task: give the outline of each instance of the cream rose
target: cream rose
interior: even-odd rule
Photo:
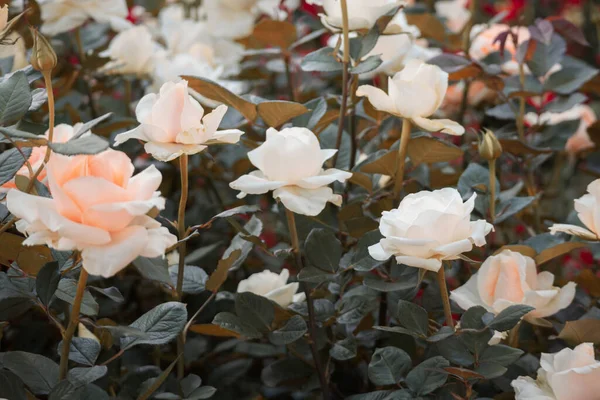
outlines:
[[[267,298],[278,304],[282,307],[286,307],[292,303],[302,301],[304,294],[300,293],[296,294],[299,286],[299,282],[287,283],[289,276],[289,270],[283,269],[279,275],[268,270],[253,274],[246,279],[239,282],[237,290],[238,293],[246,292],[250,292]]]
[[[554,224],[550,229],[550,233],[555,234],[558,232],[563,232],[588,240],[596,241],[600,240],[600,178],[587,185],[587,193],[578,199],[574,200],[574,207],[579,219],[587,228],[583,228],[579,226],[567,224]]]
[[[436,112],[442,103],[448,87],[448,74],[435,65],[430,65],[414,59],[407,62],[403,70],[397,73],[388,80],[388,94],[382,90],[373,86],[367,85],[360,86],[356,92],[356,96],[365,96],[376,109],[404,118],[409,119],[418,126],[428,131],[435,132],[440,131],[454,135],[462,135],[465,131],[461,125],[448,119],[429,119],[429,117]]]
[[[470,251],[474,246],[482,246],[486,243],[485,237],[494,227],[484,220],[471,221],[470,216],[474,206],[476,193],[464,204],[458,190],[451,188],[445,188],[440,190],[430,191],[424,191],[406,196],[401,202],[398,208],[390,211],[384,211],[380,221],[379,230],[384,237],[379,243],[369,247],[369,253],[375,260],[384,261],[395,255],[396,262],[437,272],[442,265],[442,261],[457,259],[461,253]]]
[[[467,7],[468,0],[441,0],[434,3],[437,15],[445,19],[446,25],[451,32],[457,33],[461,32],[471,17],[471,14]]]
[[[213,111],[205,115],[203,107],[193,98],[188,93],[187,81],[183,80],[177,83],[167,82],[161,88],[159,94],[148,94],[141,99],[136,108],[136,116],[141,125],[130,131],[117,135],[115,139],[115,144],[120,144],[130,139],[138,139],[146,142],[145,150],[155,158],[162,161],[170,161],[184,154],[195,154],[205,149],[208,145],[218,143],[237,143],[243,132],[236,129],[217,131],[218,127],[228,108],[224,105],[220,105]]]
[[[108,48],[99,54],[102,57],[106,57],[112,59],[101,68],[105,73],[119,74],[149,75],[152,71],[155,53],[160,53],[158,44],[153,41],[150,31],[144,26],[137,26],[119,33],[113,38]]]
[[[581,120],[577,130],[567,141],[564,150],[571,154],[575,154],[595,147],[594,143],[591,139],[587,131],[588,127],[594,123],[597,119],[596,114],[590,106],[583,104],[579,104],[566,111],[558,113],[549,112],[545,112],[540,115],[533,113],[527,113],[524,120],[531,125],[555,125],[565,121],[574,120]]]
[[[349,30],[353,31],[372,28],[379,18],[405,2],[394,0],[353,0],[347,2]],[[319,14],[322,24],[328,29],[335,32],[341,31],[342,27],[342,14],[341,5],[339,0],[307,0],[307,4],[312,4],[321,5],[324,10],[324,14]]]
[[[92,19],[100,23],[109,23],[114,31],[121,31],[127,29],[133,26],[126,18],[128,14],[127,4],[126,0],[37,0],[40,6],[42,23],[41,31],[46,35],[53,36],[63,32],[67,32],[84,24],[88,19]]]
[[[318,215],[325,207],[328,201],[340,207],[342,200],[341,195],[336,195],[328,185],[336,181],[343,182],[350,178],[353,174],[334,168],[324,170],[321,165],[335,154],[337,150],[322,150],[316,136],[309,129],[293,127],[278,131],[273,128],[269,128],[266,133],[266,141],[257,148],[247,153],[249,160],[258,170],[242,176],[229,185],[234,189],[242,192],[237,197],[242,198],[249,194],[262,194],[273,190],[273,197],[279,199],[287,209],[296,213],[311,216]]]
[[[554,314],[570,305],[575,295],[575,283],[570,282],[562,288],[554,286],[554,275],[546,271],[537,273],[535,261],[531,258],[509,250],[505,250],[498,254],[487,258],[478,271],[462,286],[451,292],[451,297],[464,311],[474,306],[482,306],[496,314],[508,307],[517,304],[524,304],[536,308],[524,317],[526,318],[543,318]]]
[[[71,157],[53,154],[46,168],[49,187],[52,198],[45,198],[24,193],[14,189],[7,193],[7,208],[18,218],[17,229],[29,236],[23,243],[29,245],[45,244],[57,250],[81,250],[83,267],[91,274],[110,278],[139,256],[156,257],[163,255],[165,250],[176,243],[176,237],[154,220],[146,215],[153,208],[164,209],[165,201],[157,190],[162,180],[160,173],[153,165],[133,177],[134,165],[125,153],[110,149],[96,155],[83,155]]]
[[[62,143],[66,142],[71,139],[83,124],[79,123],[72,126],[65,124],[59,124],[54,128],[53,137],[53,142]],[[31,154],[28,159],[28,161],[34,173],[43,163],[43,162],[47,148],[46,146],[33,147]],[[14,178],[0,187],[0,193],[5,192],[16,187],[15,178]],[[26,165],[25,165],[15,174],[23,176],[30,177],[30,172]],[[46,169],[43,169],[38,176],[38,180],[45,183],[46,177]],[[49,135],[49,130],[42,136],[48,139]],[[87,132],[82,135],[90,134]]]
[[[541,367],[538,371],[537,380],[522,376],[514,380],[511,384],[515,390],[516,400],[590,400],[597,399],[600,392],[600,362],[596,361],[593,343],[583,343],[572,349],[566,348],[555,354],[541,353]]]

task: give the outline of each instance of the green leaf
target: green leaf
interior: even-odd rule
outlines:
[[[475,329],[479,330],[485,327],[485,323],[483,322],[482,317],[488,312],[485,308],[481,306],[475,306],[470,308],[462,314],[461,321],[461,329]]]
[[[475,371],[476,372],[482,375],[487,379],[492,379],[497,378],[503,375],[507,370],[507,368],[497,363],[493,362],[487,362],[479,364]]]
[[[536,196],[530,196],[528,197],[514,197],[503,203],[498,204],[499,213],[498,213],[494,222],[496,223],[500,223],[520,212],[532,204],[536,200]]]
[[[388,282],[384,280],[380,277],[375,275],[368,275],[364,278],[363,283],[364,285],[372,289],[382,292],[393,292],[403,290],[409,290],[416,289],[417,285],[417,282],[413,280],[406,280],[400,279],[394,282]]]
[[[460,336],[451,336],[437,343],[437,349],[442,356],[451,362],[458,365],[466,367],[472,365],[476,360],[469,350]]]
[[[23,384],[19,377],[7,370],[0,369],[0,398],[8,399],[21,400],[27,400],[27,398]]]
[[[74,302],[78,284],[76,280],[69,278],[65,278],[59,281],[58,287],[55,293],[56,297],[72,305]],[[80,312],[85,315],[92,316],[98,315],[99,306],[91,294],[86,290],[84,293]]]
[[[445,339],[455,334],[455,333],[454,329],[453,329],[448,326],[442,326],[438,331],[427,338],[427,341],[430,342],[435,343]]]
[[[10,76],[9,78],[0,82],[0,125],[6,125],[19,119],[27,112],[32,102],[32,96],[28,81],[25,72],[19,71]]]
[[[243,226],[243,231],[237,233],[235,237],[232,240],[229,246],[223,254],[222,259],[226,259],[231,256],[234,252],[239,250],[240,254],[235,259],[229,269],[232,270],[236,270],[241,266],[248,256],[255,245],[252,241],[248,240],[253,237],[257,237],[261,234],[263,227],[263,223],[257,216],[253,215],[249,221]]]
[[[130,348],[137,345],[146,344],[158,345],[167,343],[174,339],[183,329],[187,321],[187,312],[185,304],[178,302],[168,302],[159,305],[143,315],[131,324],[130,327],[135,328],[146,334],[146,336],[139,338],[130,338],[126,337],[121,339],[121,348]]]
[[[184,293],[193,294],[197,294],[202,293],[205,289],[205,285],[209,275],[201,268],[196,266],[185,265],[184,269],[183,286],[182,288]],[[173,286],[175,287],[178,279],[178,265],[169,266],[169,272]]]
[[[43,304],[47,306],[51,300],[58,287],[61,276],[58,262],[54,261],[52,262],[46,263],[38,273],[36,277],[36,290],[38,298],[41,300]]]
[[[339,267],[340,260],[342,255],[342,247],[340,242],[331,230],[317,228],[311,230],[306,239],[304,246],[306,256],[308,260],[313,266],[330,273],[336,273]]]
[[[94,366],[90,368],[73,368],[69,370],[67,379],[76,387],[84,386],[97,380],[105,376],[108,370],[107,366]]]
[[[75,132],[74,133],[72,139],[76,139],[80,137],[87,132],[100,123],[104,121],[112,116],[112,113],[108,113],[104,115],[87,122],[78,127],[77,131]]]
[[[243,292],[241,293],[237,293],[235,300],[235,308],[237,316],[245,322],[251,325],[257,329],[263,332],[269,331],[275,317],[275,307],[273,302],[266,298],[250,292]]]
[[[383,61],[379,55],[373,55],[368,57],[358,65],[350,69],[350,73],[355,75],[362,74],[373,71],[381,65]]]
[[[74,337],[71,342],[70,347],[69,359],[79,364],[90,366],[94,365],[102,347],[98,341],[90,338]],[[58,346],[57,354],[61,354],[63,344],[62,340]]]
[[[301,63],[302,70],[309,72],[338,72],[343,70],[343,66],[334,56],[334,49],[330,47],[325,47],[308,54],[304,58]]]
[[[212,323],[219,326],[224,329],[237,333],[249,339],[257,339],[263,336],[261,332],[257,329],[251,325],[242,320],[236,315],[232,313],[226,312],[221,312],[214,317]]]
[[[26,160],[16,147],[11,149],[6,150],[0,153],[0,186],[11,180],[19,170],[25,164]],[[28,159],[31,153],[31,148],[22,148],[21,151]]]
[[[265,101],[257,104],[257,110],[259,115],[269,127],[279,127],[293,118],[297,117],[310,111],[304,106],[305,105],[289,101]]]
[[[410,331],[426,336],[429,324],[428,312],[423,308],[411,302],[403,300],[399,300],[397,310],[397,317],[399,324]]]
[[[479,358],[479,363],[488,362],[493,362],[503,366],[508,366],[518,360],[522,356],[524,352],[520,349],[511,347],[506,345],[499,344],[497,345],[489,346],[483,351]]]
[[[520,304],[510,306],[499,313],[488,325],[489,328],[502,332],[507,331],[513,328],[526,314],[535,309],[535,308],[531,306]]]
[[[301,379],[307,378],[313,373],[313,369],[305,363],[295,358],[289,358],[276,361],[266,366],[261,373],[261,378],[265,385],[271,387],[281,386],[287,382],[296,382]]]
[[[85,154],[90,155],[97,154],[102,152],[109,148],[109,143],[104,139],[96,135],[92,134],[69,140],[68,142],[62,143],[56,142],[48,143],[48,145],[54,152],[68,156]]]
[[[179,354],[173,362],[156,378],[152,378],[145,382],[142,386],[142,392],[137,398],[137,400],[145,400],[150,398],[152,394],[158,390],[168,377],[182,355],[183,354]]]
[[[166,284],[172,287],[173,284],[170,276],[168,270],[167,260],[162,257],[151,258],[141,257],[137,257],[132,263],[134,266],[143,277],[147,279],[152,280]]]
[[[49,394],[53,387],[58,383],[59,375],[59,366],[53,361],[43,356],[36,354],[19,351],[8,352],[3,353],[2,362],[2,366],[18,376],[33,393],[37,395],[44,395]]]
[[[377,386],[392,385],[398,384],[401,380],[403,375],[411,368],[412,364],[410,356],[404,351],[396,347],[389,346],[382,348],[377,348],[372,357],[368,367],[368,375],[371,382]]]
[[[406,383],[411,390],[418,395],[425,395],[430,393],[445,384],[447,377],[447,373],[442,369],[450,366],[449,362],[441,356],[437,356],[426,360],[409,372],[406,378]]]
[[[356,340],[352,337],[348,337],[348,338],[335,342],[330,349],[329,353],[331,357],[339,361],[349,360],[356,357],[357,351],[357,345]]]
[[[301,338],[302,338],[307,331],[307,325],[305,321],[300,315],[295,315],[289,319],[283,327],[274,331],[269,333],[269,338],[270,342],[276,345],[284,345],[292,343]]]
[[[531,59],[527,61],[527,65],[535,76],[542,77],[556,64],[560,63],[566,51],[566,42],[558,35],[554,33],[549,44],[545,44],[540,42],[536,42],[536,47],[533,55]],[[529,42],[525,42],[520,46],[527,46]]]
[[[547,91],[553,91],[562,94],[569,94],[577,90],[586,82],[593,78],[598,72],[598,70],[588,65],[582,61],[568,57],[564,57],[566,62],[562,64],[562,69],[550,75],[544,83],[544,89]]]

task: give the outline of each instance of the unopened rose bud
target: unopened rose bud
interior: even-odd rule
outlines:
[[[57,57],[55,52],[47,39],[34,28],[30,28],[34,41],[32,49],[31,61],[30,61],[33,68],[43,73],[49,73],[57,64]]]
[[[479,143],[479,148],[478,148],[480,156],[486,160],[490,161],[495,160],[501,156],[502,152],[502,147],[500,143],[493,132],[487,129],[483,131]]]

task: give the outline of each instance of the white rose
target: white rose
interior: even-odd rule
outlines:
[[[450,30],[455,33],[460,33],[472,16],[467,7],[467,0],[442,0],[435,2],[435,6],[436,14],[446,20],[446,24]]]
[[[497,314],[509,306],[517,304],[524,304],[536,308],[524,317],[526,318],[542,318],[552,315],[570,305],[575,295],[575,283],[570,282],[562,288],[553,286],[555,276],[551,272],[543,271],[538,274],[534,260],[517,252],[505,250],[498,254],[487,258],[478,271],[462,286],[451,292],[451,297],[464,311],[474,306],[483,306],[492,313]]]
[[[295,213],[312,216],[317,215],[325,208],[327,201],[337,205],[341,205],[342,199],[340,195],[336,195],[328,185],[335,181],[344,182],[353,174],[333,168],[324,170],[321,165],[335,154],[337,150],[322,150],[315,134],[306,128],[291,127],[278,131],[273,128],[269,128],[266,133],[266,141],[257,148],[248,153],[248,157],[251,162],[258,170],[242,176],[229,184],[233,189],[242,191],[238,197],[243,197],[247,194],[263,194],[273,189],[273,197],[280,199],[286,208]]]
[[[374,108],[400,117],[409,119],[418,126],[428,131],[435,132],[440,131],[454,135],[462,135],[465,130],[459,123],[446,119],[429,119],[428,117],[435,113],[442,103],[448,87],[448,74],[435,65],[430,65],[414,59],[407,62],[403,70],[397,73],[387,81],[389,94],[378,88],[368,85],[359,86],[356,96],[366,96]]]
[[[588,185],[587,190],[589,192],[578,199],[574,200],[574,207],[577,212],[579,220],[588,228],[586,229],[575,225],[565,224],[554,224],[550,229],[550,233],[555,234],[558,232],[563,232],[588,240],[596,241],[600,240],[600,179],[597,179]]]
[[[375,260],[384,261],[395,255],[398,263],[438,272],[442,265],[442,261],[457,259],[461,253],[470,251],[474,246],[482,246],[486,243],[485,237],[494,227],[484,220],[471,221],[470,216],[474,206],[476,193],[464,204],[458,190],[451,188],[445,188],[440,190],[431,191],[424,191],[406,196],[401,202],[398,208],[390,211],[384,211],[380,221],[379,230],[384,237],[379,243],[369,247],[369,253]]]
[[[145,151],[160,161],[170,161],[184,154],[195,154],[205,149],[208,145],[216,143],[237,143],[243,132],[237,129],[223,130],[217,130],[227,109],[225,105],[218,106],[215,110],[205,115],[203,107],[193,98],[188,93],[187,81],[183,80],[177,83],[168,82],[162,86],[158,95],[153,93],[144,96],[139,102],[136,108],[136,117],[140,125],[132,130],[115,136],[115,146],[131,139],[138,139],[146,142]]]
[[[594,348],[592,343],[583,343],[572,349],[566,348],[555,354],[541,353],[541,367],[538,371],[537,381],[527,377],[520,377],[510,383],[515,390],[516,400],[592,400],[598,398],[600,391],[600,362],[595,360]]]
[[[88,19],[92,19],[100,23],[110,24],[113,30],[120,31],[127,29],[133,26],[126,18],[128,14],[128,10],[126,0],[38,0],[40,6],[42,23],[41,31],[46,35],[53,36],[63,32],[67,32],[84,24]]]
[[[146,75],[152,71],[154,58],[153,55],[158,49],[158,45],[153,41],[152,36],[148,29],[143,26],[137,26],[122,32],[115,36],[106,50],[98,54],[102,57],[107,57],[112,59],[101,69],[108,73]]]
[[[278,304],[282,307],[286,307],[294,302],[302,301],[302,293],[296,294],[299,286],[299,282],[287,283],[289,276],[289,270],[283,269],[279,275],[268,270],[253,274],[246,279],[239,282],[237,290],[238,293],[246,292],[250,292],[267,298]]]
[[[393,0],[352,0],[347,2],[349,30],[369,29],[373,27],[377,19],[404,3],[403,1]],[[324,10],[324,14],[319,14],[322,24],[328,29],[335,32],[341,31],[342,27],[342,13],[340,0],[307,0],[307,4],[312,4],[321,5]]]

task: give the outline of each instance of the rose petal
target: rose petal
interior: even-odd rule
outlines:
[[[273,197],[280,200],[287,209],[298,214],[310,216],[315,216],[321,213],[328,202],[338,205],[341,203],[341,197],[334,194],[331,188],[327,187],[322,187],[314,189],[307,189],[296,186],[287,186],[276,189],[273,193]]]
[[[447,134],[459,136],[465,133],[465,128],[458,123],[448,119],[431,119],[420,117],[411,117],[412,121],[418,126],[430,132],[438,132],[440,131]]]
[[[156,160],[167,162],[177,158],[184,154],[191,155],[196,154],[204,150],[208,146],[197,144],[189,144],[167,143],[150,142],[145,144],[145,151],[153,156]]]

